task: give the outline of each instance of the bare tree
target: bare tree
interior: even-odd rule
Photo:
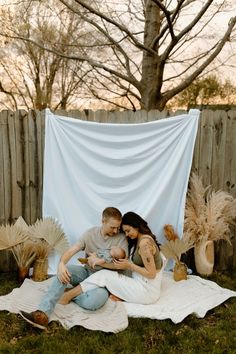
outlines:
[[[61,0],[64,5],[86,21],[92,29],[102,37],[105,50],[95,61],[93,56],[94,50],[87,49],[87,54],[85,58],[77,58],[87,60],[92,67],[96,68],[100,75],[100,79],[103,83],[102,75],[108,75],[109,80],[113,82],[112,86],[114,90],[114,80],[119,88],[124,87],[122,91],[131,97],[139,100],[141,107],[148,110],[154,108],[163,109],[168,101],[174,96],[190,85],[214,60],[229,41],[236,22],[236,16],[231,19],[223,34],[214,33],[211,23],[219,13],[226,9],[227,1],[194,1],[190,0],[170,1],[149,0],[143,1],[122,1],[117,8],[114,2],[96,2],[93,6],[89,1],[77,0],[73,1]],[[209,42],[202,45],[200,39],[204,38]],[[142,5],[142,12],[139,11]],[[210,34],[211,38],[207,39]]]
[[[236,15],[228,21],[223,20],[228,12],[235,8],[235,2],[230,0],[177,0],[128,0],[112,1],[98,0],[93,2],[86,0],[56,0],[57,7],[62,5],[84,23],[84,27],[90,35],[89,46],[77,38],[77,46],[70,46],[66,53],[53,45],[41,43],[30,35],[26,36],[22,33],[18,33],[17,36],[48,50],[61,57],[87,63],[93,70],[84,82],[92,94],[98,98],[118,105],[125,100],[125,105],[133,108],[140,107],[148,110],[153,109],[163,109],[169,100],[189,86],[199,75],[213,65],[220,65],[217,61],[224,48],[230,49],[235,33]],[[217,18],[221,18],[221,27],[219,31],[219,21],[216,23]],[[81,45],[83,50],[77,51]]]
[[[21,107],[32,108],[41,110],[47,107],[54,109],[66,109],[71,102],[76,96],[83,78],[86,76],[86,71],[83,71],[83,63],[58,56],[54,53],[46,51],[28,41],[24,41],[16,39],[11,39],[5,47],[0,58],[0,67],[3,74],[4,81],[1,85],[0,90],[11,98],[13,108]],[[78,35],[78,27],[81,21],[71,13],[65,11],[57,13],[53,18],[49,7],[41,4],[37,2],[32,4],[26,2],[17,6],[17,12],[13,13],[11,26],[16,31],[20,32],[25,36],[33,38],[40,43],[49,44],[53,44],[61,52],[67,54],[71,44],[73,47],[73,34]]]

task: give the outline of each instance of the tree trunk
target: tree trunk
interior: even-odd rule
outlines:
[[[155,109],[163,109],[165,104],[161,95],[162,80],[163,72],[162,65],[158,53],[158,41],[153,49],[153,54],[149,51],[144,51],[143,54],[142,68],[141,91],[141,108],[148,110]],[[150,0],[146,0],[146,6],[145,17],[146,19],[144,33],[144,45],[149,48],[151,48],[153,41],[160,32],[161,19],[160,14],[160,10],[157,5]]]

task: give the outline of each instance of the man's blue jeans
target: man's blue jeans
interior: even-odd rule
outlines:
[[[98,309],[104,305],[107,300],[109,295],[107,289],[103,288],[97,288],[84,293],[83,293],[73,299],[73,301],[81,307],[85,309],[93,311]],[[45,293],[40,303],[38,309],[44,312],[49,316],[53,311],[56,304],[64,292],[67,285],[61,283],[57,277],[58,276],[54,276],[51,284],[46,294]],[[73,286],[77,285],[85,279],[89,277],[92,273],[91,271],[82,266],[72,265],[68,265],[67,267],[71,275],[71,280],[70,284]]]

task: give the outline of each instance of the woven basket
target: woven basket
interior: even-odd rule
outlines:
[[[173,272],[173,276],[175,281],[186,280],[187,278],[187,267],[184,263],[180,262],[180,263],[175,265]]]
[[[48,269],[48,259],[46,258],[44,259],[36,259],[33,266],[33,272],[32,279],[35,281],[42,281],[47,279],[48,277],[47,273]]]

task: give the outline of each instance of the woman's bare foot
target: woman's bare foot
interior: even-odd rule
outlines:
[[[113,301],[123,301],[123,300],[116,296],[112,294],[110,294],[109,298]]]
[[[64,293],[61,297],[58,302],[60,304],[65,305],[69,303],[70,303],[71,299],[69,295],[68,297],[68,291]]]
[[[81,286],[79,285],[78,285],[73,288],[71,288],[62,295],[58,302],[60,304],[65,305],[69,303],[75,297],[81,294],[82,292]]]

